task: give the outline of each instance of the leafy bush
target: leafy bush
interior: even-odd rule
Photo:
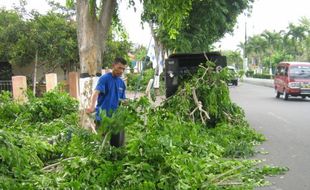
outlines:
[[[145,91],[149,81],[151,79],[154,77],[154,69],[146,69],[148,70],[144,70],[142,74],[140,73],[131,73],[127,75],[128,78],[127,89],[130,90]]]
[[[274,76],[269,74],[263,74],[265,73],[261,74],[256,73],[256,74],[253,75],[253,78],[269,79],[273,79]]]
[[[254,73],[254,71],[253,70],[250,70],[246,71],[245,75],[248,77],[253,77]]]
[[[56,90],[51,92],[46,93],[43,98],[28,97],[29,102],[22,104],[14,102],[9,93],[2,93],[0,96],[0,150],[0,189],[30,189],[34,187],[29,180],[34,176],[41,175],[41,170],[44,165],[54,159],[60,159],[63,149],[66,145],[60,143],[65,136],[69,134],[71,128],[77,124],[77,101],[71,98],[65,93]]]
[[[242,78],[245,74],[245,71],[243,70],[239,70],[238,73],[238,78]]]
[[[23,112],[23,106],[20,104],[12,100],[11,94],[9,92],[5,91],[4,90],[1,94],[0,92],[0,123],[6,123],[10,121],[14,121],[17,117],[17,116]]]
[[[249,77],[255,78],[268,79],[273,79],[274,76],[269,74],[264,73],[260,74],[261,73],[255,73],[254,75],[254,71],[249,70],[249,71],[246,72],[246,76]]]
[[[47,152],[52,150],[52,146],[46,142],[39,140],[36,135],[17,133],[13,131],[0,130],[0,176],[2,176],[0,179],[0,189],[10,189],[14,187],[21,189],[28,187],[33,185],[25,183],[23,182],[28,181],[30,177],[36,174],[40,169],[43,165],[43,161],[41,160]]]
[[[50,91],[44,94],[42,98],[30,98],[28,103],[25,105],[26,109],[26,113],[27,112],[30,114],[31,120],[35,122],[39,121],[43,122],[44,121],[49,121],[64,116],[73,112],[76,112],[78,109],[78,101],[70,97],[67,93],[55,90],[56,91]]]

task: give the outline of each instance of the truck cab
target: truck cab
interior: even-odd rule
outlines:
[[[276,94],[276,98],[279,98],[281,94],[282,95],[284,100],[289,100],[287,99],[291,96],[300,96],[303,98],[310,97],[310,62],[282,62],[277,65],[275,76],[274,79],[274,86]]]
[[[199,53],[185,54],[187,53],[179,54],[171,54],[165,61],[165,76],[166,96],[167,98],[173,95],[177,90],[180,83],[184,78],[189,77],[197,71],[200,64],[207,62],[207,60],[214,62],[216,65],[216,69],[218,69],[226,67],[227,65],[226,57],[221,55],[219,52],[211,52],[207,53]]]

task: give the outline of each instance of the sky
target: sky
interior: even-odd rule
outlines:
[[[249,37],[261,33],[265,30],[278,32],[281,30],[286,30],[290,22],[298,25],[300,18],[305,17],[310,19],[310,10],[309,12],[310,4],[310,0],[255,0],[252,10],[250,14],[250,17],[246,17],[245,14],[239,15],[237,25],[235,26],[233,34],[226,34],[226,35],[217,46],[221,45],[221,49],[225,49],[236,50],[238,44],[243,43],[245,39],[245,22],[247,27],[247,36]]]
[[[220,40],[221,41],[214,46],[219,50],[236,50],[239,43],[244,42],[245,36],[245,22],[247,26],[247,33],[248,37],[253,35],[262,33],[264,30],[275,31],[285,30],[288,27],[289,23],[298,23],[301,17],[306,17],[310,19],[310,0],[255,0],[252,10],[249,17],[247,17],[242,13],[238,18],[237,23],[232,34],[226,34],[224,38]],[[128,4],[123,0],[120,6],[120,17],[129,35],[130,40],[135,43],[142,44],[147,47],[151,38],[151,34],[148,25],[144,23],[144,28],[143,30],[140,21],[140,14],[142,9],[142,5],[136,5],[137,9],[136,13],[132,8],[127,8]],[[48,9],[47,3],[43,0],[27,0],[29,8],[37,10],[42,13],[46,12]],[[18,0],[0,0],[0,7],[10,8],[14,3],[18,3]],[[66,0],[55,0],[64,4]]]

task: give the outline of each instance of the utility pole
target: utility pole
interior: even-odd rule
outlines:
[[[245,37],[244,46],[244,50],[243,55],[244,53],[243,68],[244,72],[247,72],[248,68],[248,64],[247,51],[247,22],[245,19]],[[247,14],[246,15],[247,17]]]

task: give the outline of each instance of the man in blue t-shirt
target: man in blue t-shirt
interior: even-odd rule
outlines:
[[[87,114],[96,111],[96,127],[100,127],[100,121],[101,119],[99,114],[101,110],[106,110],[107,116],[111,116],[112,112],[118,108],[120,101],[126,98],[125,92],[126,88],[124,81],[120,78],[125,70],[127,63],[123,58],[116,58],[112,64],[112,72],[102,75],[99,79],[97,85],[93,94],[91,98],[90,106],[86,110]],[[123,146],[124,142],[124,129],[118,133],[111,136],[110,145],[118,147]],[[97,105],[95,105],[97,100]]]

